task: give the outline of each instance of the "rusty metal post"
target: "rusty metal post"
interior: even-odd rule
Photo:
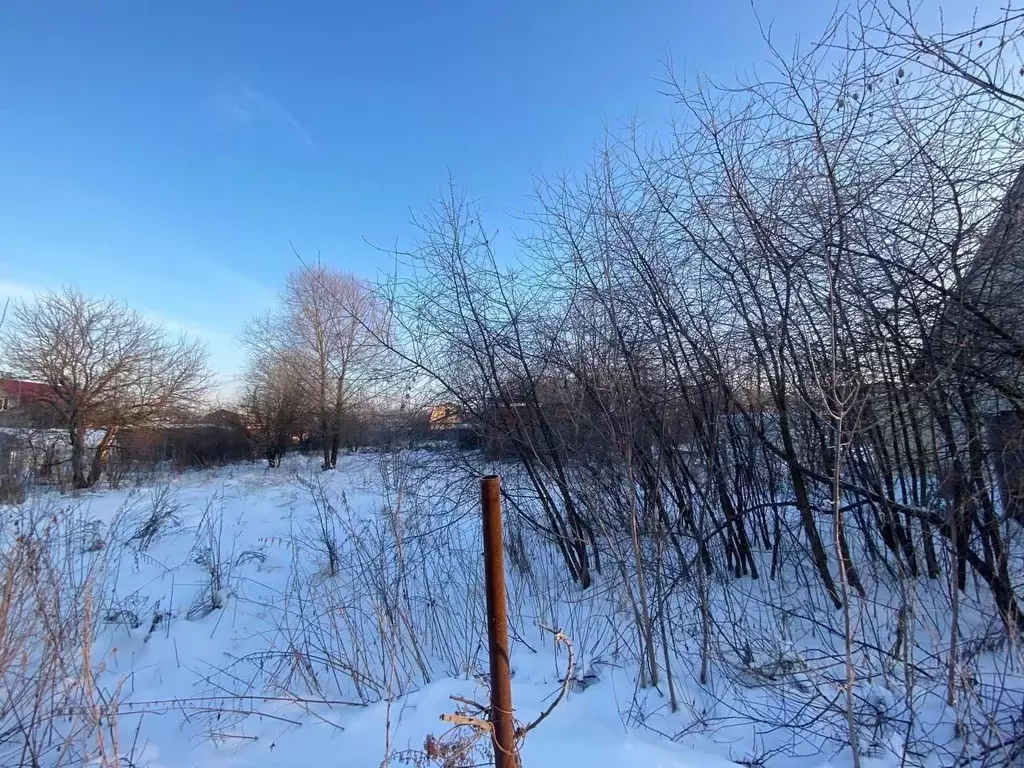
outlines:
[[[504,569],[504,555],[500,497],[500,479],[496,474],[481,479],[481,496],[490,671],[492,737],[494,745],[494,764],[496,768],[519,768],[514,743],[514,723],[512,710],[506,589]]]

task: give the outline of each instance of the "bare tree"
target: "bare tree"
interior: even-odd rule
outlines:
[[[268,461],[269,467],[277,467],[296,435],[304,433],[309,425],[309,415],[300,374],[301,366],[285,353],[269,358],[261,355],[253,356],[244,377],[242,406],[246,413],[250,437]]]
[[[196,405],[207,392],[211,377],[207,367],[207,351],[201,342],[184,338],[170,339],[165,330],[118,301],[87,297],[71,287],[39,295],[31,302],[14,303],[3,337],[5,362],[15,375],[47,383],[52,389],[49,405],[56,410],[67,429],[71,446],[72,481],[75,488],[90,488],[101,478],[109,451],[120,429],[149,423]],[[90,459],[86,453],[88,431],[97,429],[101,434]]]
[[[322,468],[335,468],[347,415],[369,398],[377,382],[385,313],[370,284],[353,276],[316,264],[301,266],[290,273],[280,296],[278,307],[267,315],[253,320],[243,332],[242,340],[250,350],[252,364],[276,366],[283,364],[291,366],[301,385],[306,405],[315,416],[323,455]]]

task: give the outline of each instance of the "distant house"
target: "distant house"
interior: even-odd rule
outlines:
[[[54,398],[54,390],[47,384],[9,378],[0,378],[0,411],[15,410],[21,407],[26,407],[34,405],[52,403]]]
[[[118,456],[120,460],[129,464],[145,465],[168,461],[180,468],[213,466],[252,459],[252,444],[241,414],[220,408],[197,419],[178,423],[140,426],[121,430],[117,439]]]
[[[29,427],[44,428],[58,426],[57,413],[53,406],[56,401],[55,391],[47,384],[11,378],[0,378],[0,426],[11,427]]]
[[[1024,418],[1020,410],[1024,389],[1024,315],[1021,311],[1021,295],[1024,290],[1024,168],[1022,168],[1005,198],[999,216],[985,239],[974,263],[964,276],[962,290],[964,303],[978,311],[980,317],[968,312],[956,313],[967,338],[973,343],[967,353],[958,352],[983,381],[996,381],[1005,395],[991,397],[985,408],[989,423],[989,441],[1005,514],[1024,523]]]
[[[965,268],[947,297],[946,304],[932,334],[933,353],[938,359],[939,367],[988,385],[998,381],[998,389],[1008,390],[1009,399],[1019,398],[1024,388],[1024,315],[1021,311],[1021,294],[1024,289],[1024,169],[1022,167],[1002,202],[997,217],[981,241],[976,255]],[[1004,396],[994,395],[981,405],[984,412],[997,413],[1012,407]]]
[[[240,413],[226,409],[217,409],[205,415],[200,421],[202,424],[226,428],[240,428],[244,429],[246,425],[245,417]]]
[[[1005,196],[995,221],[982,241],[975,258],[967,267],[951,295],[934,333],[933,342],[943,366],[973,384],[980,384],[988,394],[978,404],[988,422],[988,443],[1006,514],[1024,523],[1024,419],[1020,410],[1024,395],[1024,315],[1021,311],[1021,296],[1024,291],[1024,171],[1022,167]]]
[[[462,425],[461,409],[457,404],[449,403],[443,403],[431,407],[428,416],[428,427],[431,431],[454,429]]]

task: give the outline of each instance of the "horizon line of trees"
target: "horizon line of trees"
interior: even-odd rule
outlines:
[[[203,341],[174,335],[118,300],[87,295],[74,287],[67,286],[5,305],[0,332],[0,367],[5,376],[45,385],[45,395],[33,389],[11,425],[56,428],[66,433],[70,454],[63,460],[52,445],[32,463],[37,471],[49,476],[55,463],[67,463],[71,487],[78,489],[95,487],[117,457],[119,473],[132,463],[151,464],[183,450],[198,455],[178,457],[187,464],[236,460],[242,454],[239,439],[173,437],[160,431],[196,424],[219,404],[210,398],[214,377]],[[290,272],[276,306],[247,323],[239,337],[248,355],[231,424],[213,425],[243,430],[253,452],[274,468],[291,448],[320,451],[322,469],[335,469],[341,451],[367,445],[390,446],[426,430],[426,413],[415,405],[388,348],[386,304],[369,282],[319,264],[302,264]]]

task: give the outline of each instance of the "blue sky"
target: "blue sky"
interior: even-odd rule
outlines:
[[[296,264],[289,241],[303,254],[356,273],[372,275],[388,261],[375,247],[411,244],[410,212],[422,208],[451,171],[491,213],[500,246],[511,247],[512,212],[527,205],[534,177],[584,166],[606,127],[637,115],[655,121],[667,119],[671,104],[656,91],[669,53],[679,68],[699,69],[726,81],[765,58],[749,0],[628,0],[480,2],[132,2],[11,0],[0,5],[0,300],[65,283],[125,300],[151,317],[206,338],[227,390],[242,360],[236,336],[246,318],[269,307],[285,273]],[[773,22],[777,40],[814,37],[831,12],[830,3],[813,0],[757,0],[758,15]]]

